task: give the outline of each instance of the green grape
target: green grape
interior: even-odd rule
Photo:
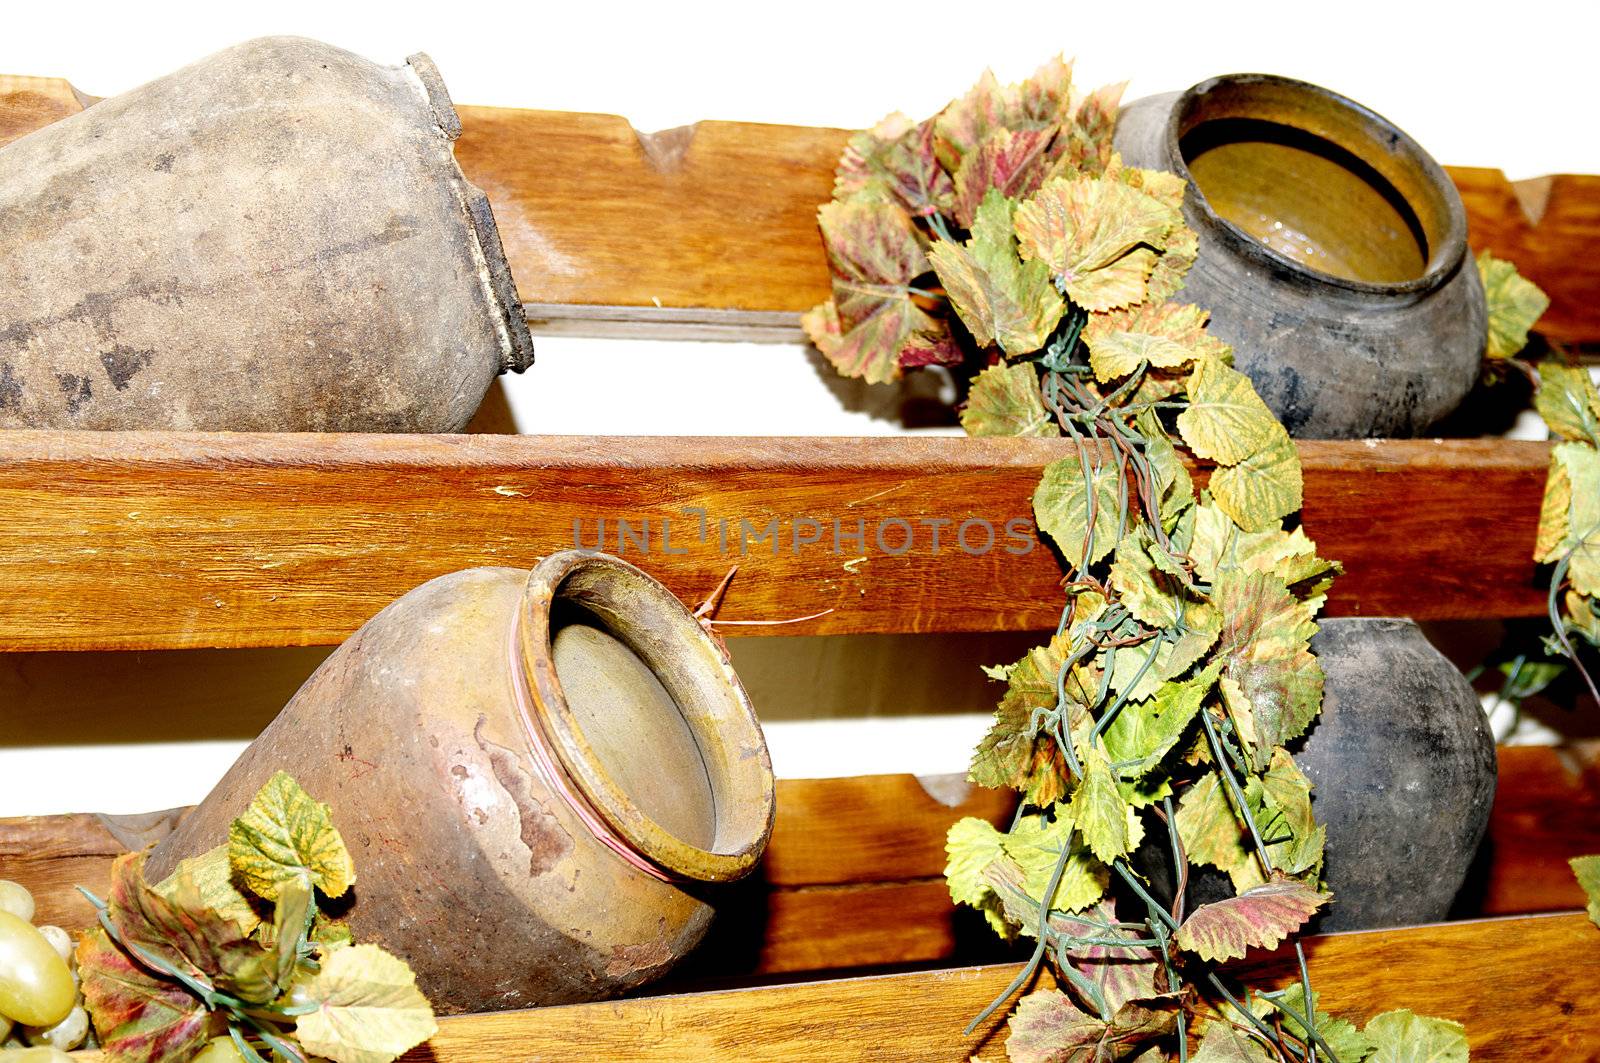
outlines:
[[[201,1051],[191,1058],[190,1063],[244,1063],[244,1059],[229,1036],[220,1036],[209,1041]]]
[[[0,1014],[25,1025],[45,1027],[52,1026],[66,1018],[76,1002],[76,988],[71,970],[47,940],[30,924],[8,911],[0,913]]]
[[[89,1026],[89,1017],[85,1008],[81,1004],[73,1007],[66,1017],[58,1023],[49,1027],[28,1027],[26,1033],[26,1040],[32,1045],[48,1045],[65,1051],[69,1051],[81,1045],[87,1037]]]
[[[0,1052],[0,1063],[73,1063],[72,1057],[54,1046],[41,1046],[7,1049]]]
[[[27,922],[31,922],[35,912],[35,902],[30,892],[20,884],[10,880],[0,879],[0,912],[8,912]]]
[[[36,928],[52,947],[70,967],[74,965],[73,955],[74,951],[74,944],[70,935],[62,928],[52,925],[43,925]]]

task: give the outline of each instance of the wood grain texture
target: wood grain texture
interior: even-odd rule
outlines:
[[[1056,624],[1061,571],[1052,552],[1006,536],[1007,521],[1031,521],[1031,496],[1044,464],[1073,454],[1069,441],[943,438],[825,439],[56,433],[16,431],[0,437],[0,650],[189,648],[330,644],[340,641],[389,601],[436,575],[476,565],[526,566],[572,544],[602,545],[659,575],[684,601],[699,602],[738,564],[719,619],[769,622],[822,614],[803,623],[732,628],[741,634],[1037,630]],[[1323,552],[1348,566],[1330,601],[1330,614],[1432,618],[1536,615],[1544,608],[1544,590],[1530,559],[1548,452],[1541,442],[1425,441],[1302,442],[1306,478],[1304,524]],[[967,553],[953,541],[967,520],[987,521],[996,536],[987,554]],[[987,543],[982,522],[967,537],[974,551]],[[945,521],[937,552],[928,521]],[[777,520],[778,541],[755,538]]]
[[[524,304],[539,331],[581,335],[624,335],[791,341],[798,314],[828,296],[828,277],[815,222],[816,209],[831,196],[833,171],[849,130],[712,121],[650,134],[639,133],[623,118],[611,115],[461,106],[463,133],[455,149],[466,176],[489,194]],[[1509,258],[1549,293],[1553,302],[1541,328],[1553,339],[1578,343],[1600,342],[1600,261],[1588,252],[1600,234],[1600,176],[1559,175],[1514,185],[1498,170],[1450,168],[1468,211],[1471,244]],[[82,104],[64,80],[0,76],[0,143],[78,111]]]
[[[1592,746],[1557,749],[1549,746],[1503,747],[1499,750],[1498,788],[1485,844],[1458,906],[1466,912],[1487,914],[1524,913],[1582,908],[1586,901],[1567,861],[1574,857],[1600,852],[1600,747]]]

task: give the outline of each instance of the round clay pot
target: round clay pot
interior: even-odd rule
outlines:
[[[1480,702],[1466,678],[1432,646],[1414,622],[1405,619],[1339,618],[1322,620],[1311,645],[1326,674],[1323,711],[1307,735],[1288,747],[1312,784],[1313,813],[1326,828],[1324,883],[1335,899],[1310,925],[1319,932],[1413,925],[1443,920],[1461,889],[1488,822],[1496,785],[1496,747]],[[1165,831],[1150,830],[1137,858],[1164,900],[1170,897],[1171,876]],[[1192,907],[1233,895],[1227,876],[1209,869],[1191,870],[1188,905]]]
[[[287,770],[318,800],[326,801],[354,859],[357,877],[347,915],[356,940],[376,941],[407,960],[434,1006],[447,1013],[553,1004],[608,997],[659,976],[699,942],[713,917],[711,884],[735,880],[755,868],[770,834],[775,788],[762,731],[724,652],[668,590],[638,569],[608,555],[571,551],[549,557],[532,571],[482,567],[433,579],[385,608],[332,654],[208,796],[153,853],[151,879],[226,840],[229,825],[274,771]]]
[[[0,147],[0,428],[455,432],[467,424],[496,375],[531,363],[532,345],[488,202],[462,175],[452,151],[461,127],[438,72],[425,55],[387,68],[315,41],[277,36],[241,44]]]
[[[1183,213],[1201,241],[1198,259],[1177,298],[1211,310],[1211,331],[1233,346],[1236,363],[1293,435],[1312,439],[1418,435],[1458,406],[1476,381],[1486,338],[1487,314],[1480,280],[1466,244],[1466,213],[1449,177],[1411,138],[1379,115],[1329,90],[1286,78],[1254,74],[1214,77],[1183,92],[1138,99],[1122,111],[1114,141],[1129,165],[1173,171],[1188,181]]]

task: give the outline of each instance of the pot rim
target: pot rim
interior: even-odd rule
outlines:
[[[578,795],[628,847],[673,878],[709,882],[734,880],[752,871],[765,849],[775,814],[775,784],[768,751],[754,710],[725,651],[666,587],[639,568],[608,554],[570,549],[545,558],[530,572],[519,607],[519,654],[531,694],[533,723],[556,758]],[[558,598],[576,602],[640,657],[669,692],[691,731],[711,781],[716,823],[713,845],[704,848],[682,840],[643,811],[630,794],[616,784],[585,737],[560,685],[552,653],[551,613]]]
[[[1168,165],[1187,184],[1186,204],[1219,233],[1235,252],[1273,268],[1286,270],[1304,282],[1366,294],[1398,296],[1425,293],[1441,287],[1460,267],[1467,254],[1467,221],[1459,193],[1441,166],[1412,138],[1392,122],[1357,101],[1319,85],[1279,75],[1238,72],[1205,79],[1179,94],[1168,115],[1163,136]],[[1368,129],[1371,142],[1385,141],[1404,163],[1417,168],[1442,205],[1445,227],[1436,245],[1428,248],[1427,268],[1418,277],[1396,282],[1376,282],[1351,279],[1318,270],[1255,239],[1244,230],[1215,212],[1190,172],[1180,148],[1185,117],[1206,95],[1226,86],[1249,87],[1260,85],[1285,89],[1346,110]],[[1303,131],[1334,144],[1369,162],[1356,145],[1341,143],[1321,130],[1307,129]]]

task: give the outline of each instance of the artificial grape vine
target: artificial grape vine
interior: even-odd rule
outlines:
[[[833,297],[805,316],[811,339],[842,373],[880,382],[931,364],[972,379],[961,422],[969,434],[1067,437],[1074,454],[1048,465],[1033,500],[1037,524],[1063,558],[1066,600],[1054,638],[1012,665],[987,670],[1007,688],[972,765],[972,780],[1021,792],[1016,818],[1005,832],[978,818],[959,821],[949,833],[947,879],[953,899],[980,909],[999,934],[1034,938],[1030,962],[968,1032],[1006,1004],[1048,963],[1064,988],[1032,990],[1016,1002],[1005,1047],[1013,1063],[1122,1058],[1196,1060],[1386,1061],[1403,1049],[1466,1055],[1459,1025],[1392,1011],[1361,1029],[1319,1010],[1300,949],[1299,978],[1279,990],[1236,995],[1217,964],[1286,940],[1331,898],[1320,887],[1324,831],[1312,814],[1309,783],[1285,747],[1310,727],[1321,705],[1322,674],[1308,643],[1336,566],[1285,520],[1301,507],[1301,470],[1293,443],[1195,307],[1172,300],[1198,252],[1198,237],[1182,222],[1183,181],[1171,174],[1125,167],[1111,146],[1120,87],[1079,95],[1059,58],[1021,84],[1001,87],[989,73],[967,94],[921,124],[896,114],[849,142],[819,221],[833,274]],[[1236,895],[1186,911],[1191,866],[1226,872]],[[1170,890],[1141,848],[1147,833],[1169,853]],[[1214,466],[1205,489],[1197,489],[1180,451]]]

